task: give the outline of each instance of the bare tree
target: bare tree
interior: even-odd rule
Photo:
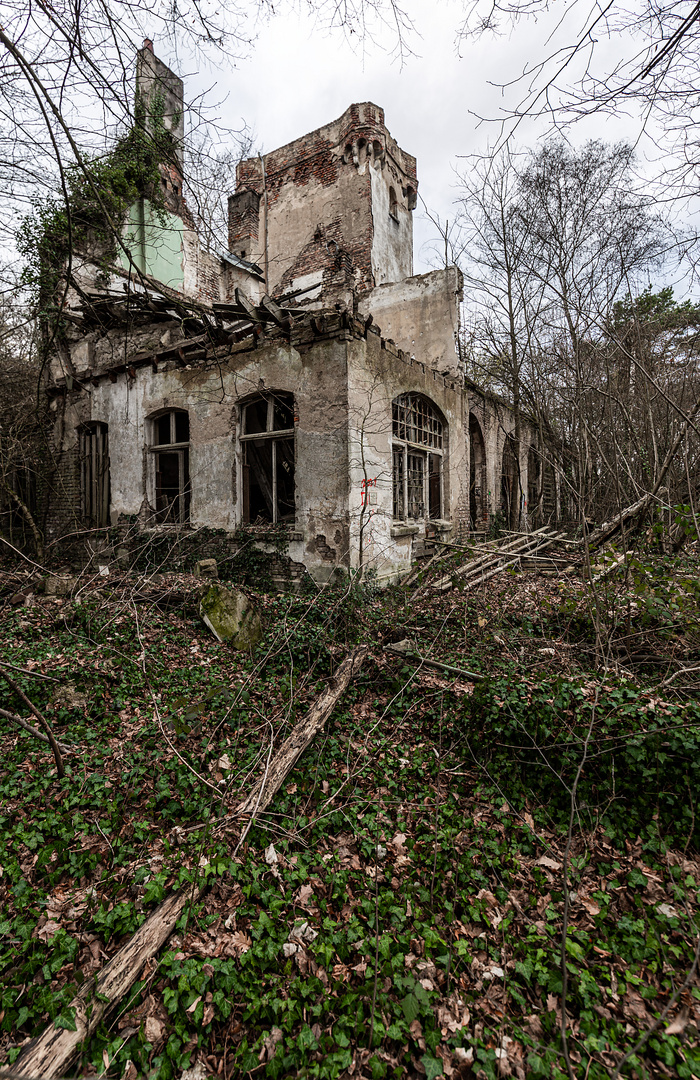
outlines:
[[[531,255],[531,240],[527,206],[521,187],[521,166],[507,148],[492,159],[478,159],[462,177],[462,224],[465,240],[463,248],[468,317],[474,331],[467,361],[473,377],[501,392],[512,404],[514,428],[506,443],[511,466],[506,477],[506,510],[509,528],[519,529],[523,487],[520,466],[522,439],[522,413],[524,402],[531,409],[540,396],[533,395],[537,352],[536,331],[545,301],[543,282],[527,270]]]
[[[603,4],[579,0],[562,10],[550,0],[470,0],[460,35],[471,38],[500,33],[526,20],[545,20],[551,29],[541,54],[526,65],[519,79],[502,79],[518,95],[517,104],[499,115],[505,137],[525,117],[548,117],[557,128],[592,114],[629,115],[639,131],[645,130],[659,150],[657,180],[664,197],[671,199],[694,197],[697,191],[698,141],[694,126],[688,122],[700,103],[697,74],[700,57],[700,3],[683,0],[604,0]]]
[[[538,455],[544,457],[544,432],[561,438],[575,454],[576,466],[572,480],[581,516],[597,512],[595,479],[600,467],[591,444],[600,432],[602,372],[601,359],[602,325],[616,300],[626,293],[641,274],[663,260],[666,233],[663,222],[652,211],[649,199],[631,185],[632,151],[625,145],[608,146],[594,141],[576,152],[557,140],[519,158],[506,152],[471,169],[465,181],[463,207],[468,237],[466,271],[473,326],[472,365],[476,374],[485,371],[493,386],[504,391],[513,404],[515,426],[510,450],[517,463],[521,457],[521,421],[524,408],[542,433]]]

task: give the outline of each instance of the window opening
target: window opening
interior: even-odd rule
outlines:
[[[396,192],[393,186],[389,190],[389,212],[391,217],[398,220],[398,206]]]
[[[190,503],[189,452],[189,417],[187,411],[173,410],[153,419],[153,445],[150,449],[152,454],[155,484],[155,516],[157,521],[164,524],[183,524],[189,520]]]
[[[508,434],[505,440],[502,461],[501,490],[501,510],[509,529],[517,530],[520,525],[520,480],[518,456],[516,450],[516,443],[512,435]]]
[[[258,397],[242,406],[241,435],[243,466],[243,521],[249,523],[295,523],[295,472],[294,405],[293,395],[288,393],[271,393]]]
[[[442,518],[443,494],[443,462],[444,442],[443,423],[436,409],[428,399],[416,394],[404,394],[393,401],[392,407],[393,463],[393,512],[395,520],[409,520],[438,519]]]
[[[485,526],[487,521],[486,498],[486,469],[485,446],[480,424],[474,415],[470,414],[469,425],[470,449],[470,486],[469,490],[470,506],[470,527],[475,530]]]
[[[79,441],[81,507],[82,517],[86,524],[96,528],[109,526],[110,491],[108,427],[106,423],[96,422],[84,426],[78,431]]]

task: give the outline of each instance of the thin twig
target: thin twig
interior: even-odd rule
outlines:
[[[36,728],[18,715],[0,707],[0,715],[16,723],[29,733],[50,746],[50,742],[48,736],[41,732]],[[60,750],[65,753],[69,752],[69,748],[64,745],[59,743]]]
[[[56,740],[52,729],[48,722],[38,708],[34,705],[21,688],[9,674],[1,664],[0,671],[8,684],[14,691],[24,702],[40,722],[45,731],[56,761],[58,779],[62,779],[65,775],[65,771],[60,748]]]

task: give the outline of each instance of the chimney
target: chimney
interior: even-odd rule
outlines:
[[[175,146],[175,159],[181,174],[183,166],[184,117],[184,85],[182,80],[173,72],[154,54],[152,40],[145,39],[142,49],[138,51],[136,63],[136,95],[145,107],[145,121],[148,128],[153,110],[152,106],[157,106],[157,111],[162,112],[163,124],[173,137]]]

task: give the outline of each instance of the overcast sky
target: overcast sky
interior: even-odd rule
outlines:
[[[384,108],[387,127],[402,148],[417,157],[420,194],[431,211],[452,220],[459,191],[458,170],[468,168],[468,155],[486,150],[499,136],[498,124],[480,123],[479,116],[494,117],[518,104],[526,88],[522,83],[502,92],[498,84],[515,79],[531,62],[551,51],[557,39],[547,42],[556,24],[546,20],[521,22],[515,31],[470,42],[458,41],[458,30],[465,16],[462,0],[408,0],[406,6],[415,20],[416,30],[407,40],[414,53],[400,62],[381,47],[393,44],[391,29],[376,28],[377,44],[347,41],[340,31],[327,32],[305,14],[277,16],[262,25],[248,57],[231,66],[197,70],[182,57],[176,67],[186,77],[188,97],[211,87],[210,100],[227,98],[219,113],[224,123],[234,128],[245,122],[252,128],[257,150],[270,151],[340,116],[351,103],[370,100]],[[619,120],[581,124],[573,136],[578,143],[589,137],[635,138],[637,129],[628,119]],[[437,234],[419,205],[415,215],[415,273],[431,268],[431,240]],[[518,130],[518,142],[524,146],[534,145],[545,129],[544,123],[527,123]],[[559,30],[559,41],[569,40],[577,24],[571,21]],[[602,45],[611,56],[613,45]]]

